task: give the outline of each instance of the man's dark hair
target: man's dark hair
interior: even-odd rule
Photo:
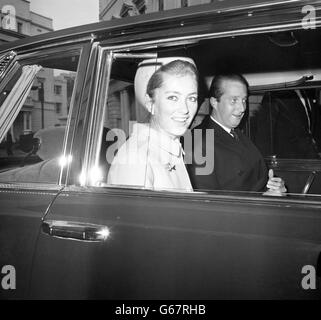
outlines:
[[[240,74],[219,74],[214,77],[211,84],[209,91],[209,97],[214,97],[218,102],[224,93],[222,86],[223,81],[229,80],[230,81],[236,81],[241,83],[244,84],[248,92],[249,85],[246,79]]]

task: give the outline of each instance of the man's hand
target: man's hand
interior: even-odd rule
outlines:
[[[274,177],[274,174],[273,169],[270,169],[268,173],[269,180],[268,181],[266,187],[269,189],[263,194],[266,195],[283,195],[284,192],[285,194],[287,190],[284,183],[283,179],[279,177]]]

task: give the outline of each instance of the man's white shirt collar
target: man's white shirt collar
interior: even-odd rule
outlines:
[[[216,124],[217,124],[221,127],[229,134],[232,136],[233,136],[231,133],[231,129],[230,129],[217,121],[218,120],[214,119],[214,116],[213,118],[211,114],[210,117]]]

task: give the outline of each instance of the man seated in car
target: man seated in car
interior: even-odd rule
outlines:
[[[222,74],[214,77],[210,87],[210,103],[212,110],[210,114],[206,116],[201,124],[192,130],[194,145],[193,149],[192,164],[187,166],[194,189],[253,191],[268,191],[275,194],[281,194],[286,192],[283,179],[277,177],[273,177],[273,170],[268,171],[262,156],[253,143],[237,128],[242,120],[246,110],[248,91],[248,84],[246,80],[242,75],[234,74]],[[199,174],[201,165],[196,161],[195,154],[214,154],[214,168],[210,174]],[[206,130],[214,130],[214,142],[206,142]],[[195,134],[197,130],[201,130],[201,134]]]

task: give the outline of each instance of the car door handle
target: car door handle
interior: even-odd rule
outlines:
[[[82,241],[95,242],[106,241],[110,234],[109,228],[103,225],[100,225],[85,223],[69,221],[51,220],[46,220],[42,222],[42,231],[46,234],[54,237]]]

